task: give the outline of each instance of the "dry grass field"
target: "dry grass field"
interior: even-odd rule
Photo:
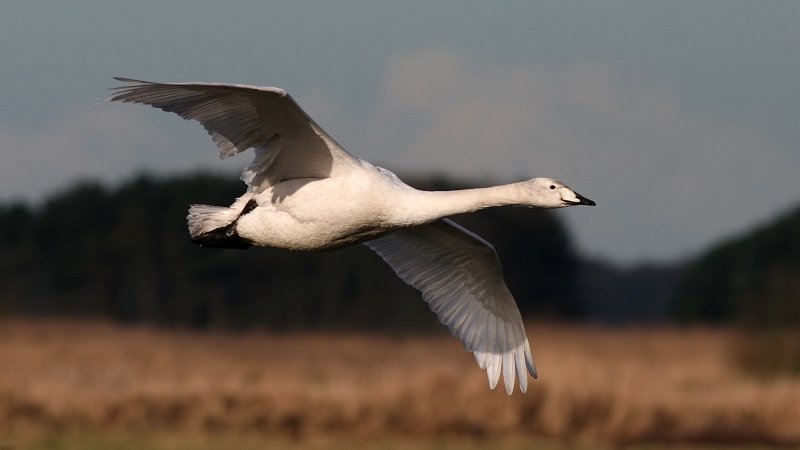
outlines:
[[[528,326],[541,377],[523,394],[506,395],[503,390],[489,391],[484,374],[456,340],[445,334],[396,336],[359,333],[238,334],[171,331],[142,327],[123,327],[97,322],[32,321],[0,320],[0,449],[45,448],[249,448],[266,448],[256,443],[270,442],[269,448],[335,448],[351,448],[372,442],[372,448],[398,448],[392,442],[404,442],[416,448],[482,448],[486,442],[498,442],[491,448],[616,448],[620,446],[663,445],[734,446],[800,446],[800,378],[754,378],[738,370],[728,355],[742,338],[730,330],[654,328],[617,329],[534,323]],[[126,436],[125,445],[108,436]]]

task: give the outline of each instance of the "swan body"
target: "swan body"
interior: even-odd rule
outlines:
[[[421,191],[408,186],[390,171],[350,155],[314,122],[283,89],[212,83],[158,83],[116,78],[128,84],[116,88],[110,100],[147,104],[200,122],[215,141],[224,159],[253,147],[255,155],[240,177],[249,188],[229,206],[191,205],[187,219],[191,239],[202,246],[244,248],[254,245],[301,251],[320,251],[362,243],[380,255],[405,282],[417,288],[436,315],[476,358],[480,367],[487,370],[490,387],[495,388],[502,373],[507,393],[512,394],[516,376],[523,393],[527,389],[527,374],[538,377],[520,313],[502,278],[502,268],[492,245],[446,218],[449,216],[504,205],[550,208],[595,204],[556,179],[540,178],[498,186],[451,191]]]

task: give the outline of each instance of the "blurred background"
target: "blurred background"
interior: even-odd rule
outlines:
[[[153,1],[119,2],[80,0],[66,3],[10,1],[0,7],[0,56],[3,60],[0,112],[0,448],[615,448],[620,446],[749,448],[800,445],[800,90],[800,4],[791,1],[515,2],[373,2]],[[391,169],[416,188],[455,189],[544,176],[559,178],[599,205],[556,211],[501,208],[455,218],[495,245],[523,315],[542,376],[522,395],[491,391],[471,356],[439,325],[416,291],[404,285],[380,259],[362,246],[321,254],[298,254],[274,249],[212,250],[191,245],[184,220],[189,203],[228,204],[245,189],[237,174],[250,159],[247,155],[220,162],[214,145],[199,125],[150,108],[102,102],[115,75],[157,81],[214,81],[283,87],[350,153]]]

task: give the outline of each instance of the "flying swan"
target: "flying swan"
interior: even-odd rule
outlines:
[[[533,378],[538,377],[520,313],[503,279],[500,262],[491,244],[446,217],[502,204],[553,209],[575,205],[596,205],[556,179],[542,178],[492,187],[449,191],[421,191],[408,186],[393,173],[349,154],[312,120],[283,89],[218,83],[159,83],[115,77],[126,85],[113,88],[110,100],[146,104],[201,123],[218,147],[222,159],[253,148],[254,158],[241,175],[248,189],[229,206],[191,205],[187,219],[192,241],[204,247],[245,248],[254,245],[301,251],[318,251],[363,243],[386,261],[403,281],[421,291],[422,296],[441,321],[475,357],[479,366],[487,371],[489,387],[494,390],[502,373],[507,394],[513,393],[516,373],[522,393],[527,389],[526,368]]]

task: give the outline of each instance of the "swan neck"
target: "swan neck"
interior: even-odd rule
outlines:
[[[520,183],[480,188],[446,191],[416,191],[412,197],[409,206],[416,223],[425,223],[449,216],[471,212],[495,206],[516,205],[522,205],[527,204]]]

